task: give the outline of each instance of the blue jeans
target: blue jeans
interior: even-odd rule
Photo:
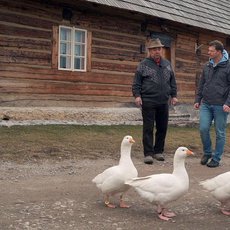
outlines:
[[[211,105],[205,104],[203,103],[200,108],[200,132],[201,140],[203,145],[203,149],[204,155],[210,156],[215,161],[219,162],[221,159],[222,155],[224,151],[224,147],[226,138],[226,133],[227,121],[228,113],[223,111],[223,106],[219,105]],[[212,123],[213,120],[214,122],[215,131],[216,137],[216,143],[214,152],[212,152],[212,143],[210,135],[210,130]]]

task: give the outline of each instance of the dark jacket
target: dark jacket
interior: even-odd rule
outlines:
[[[169,97],[177,97],[177,88],[176,83],[175,76],[170,63],[168,60],[162,58],[159,67],[152,58],[145,58],[138,66],[135,74],[133,83],[132,88],[133,96],[136,97],[141,96],[143,102],[150,102],[154,104],[164,104],[168,103]]]
[[[195,102],[200,104],[202,100],[202,102],[212,105],[222,105],[226,104],[226,105],[230,106],[230,61],[229,60],[222,62],[218,63],[215,67],[212,66],[214,65],[210,62],[206,64],[203,70],[199,84]]]

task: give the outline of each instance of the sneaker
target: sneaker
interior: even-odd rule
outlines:
[[[207,165],[207,166],[212,168],[217,167],[219,166],[219,162],[216,161],[212,159]]]
[[[200,162],[202,166],[203,165],[205,165],[209,162],[207,161],[212,157],[209,155],[203,155]]]
[[[158,154],[154,154],[153,157],[154,158],[159,161],[164,161],[165,159],[162,153],[156,153]]]
[[[151,156],[145,156],[144,159],[144,163],[147,164],[153,164],[153,157]]]

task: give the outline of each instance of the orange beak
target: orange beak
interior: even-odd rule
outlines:
[[[188,155],[194,155],[194,154],[191,150],[187,150],[186,153]]]
[[[131,143],[135,143],[135,140],[132,138],[130,138],[129,142]]]

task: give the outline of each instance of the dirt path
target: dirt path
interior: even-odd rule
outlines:
[[[129,190],[125,198],[127,202],[132,205],[129,209],[120,209],[122,208],[110,209],[104,207],[101,195],[91,180],[94,176],[106,168],[117,163],[114,159],[101,160],[83,160],[79,161],[73,160],[58,161],[30,162],[19,164],[11,162],[0,162],[0,230],[15,229],[19,230],[24,229],[33,230],[37,229],[48,230],[58,229],[67,230],[114,230],[157,229],[161,230],[168,229],[172,230],[197,229],[206,229],[210,230],[219,229],[224,230],[230,229],[230,217],[225,216],[220,214],[218,201],[216,201],[198,185],[199,181],[229,170],[230,166],[230,155],[225,155],[222,166],[214,169],[208,168],[199,164],[199,157],[187,158],[186,165],[190,178],[190,188],[189,193],[169,206],[178,214],[173,221],[164,222],[158,219],[155,212],[154,206],[142,200],[134,190]],[[171,172],[172,168],[172,156],[168,156],[164,163],[157,162],[153,165],[144,165],[141,159],[133,159],[140,176],[163,172]]]

